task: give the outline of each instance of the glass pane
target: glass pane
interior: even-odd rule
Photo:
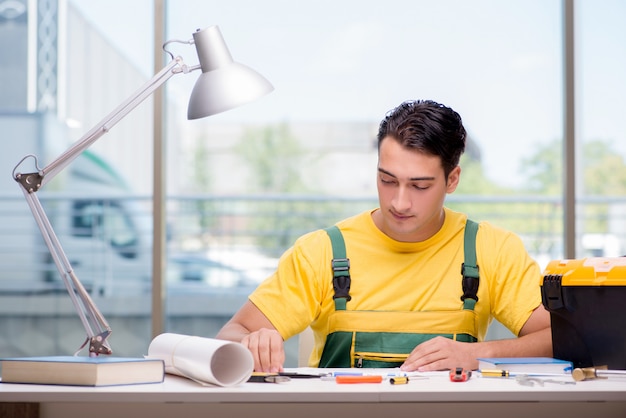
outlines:
[[[75,274],[89,292],[114,331],[109,341],[116,356],[140,356],[146,353],[150,335],[150,276],[151,234],[150,230],[151,156],[152,142],[152,110],[150,100],[136,108],[132,114],[118,124],[102,122],[112,119],[106,116],[151,77],[153,33],[152,1],[146,0],[135,2],[141,13],[118,13],[124,8],[106,3],[85,1],[18,1],[2,1],[0,16],[0,53],[9,60],[0,67],[0,128],[5,139],[0,157],[4,173],[0,180],[2,200],[0,213],[0,327],[3,331],[0,342],[2,356],[74,354],[84,341],[86,333],[19,187],[7,174],[25,155],[34,154],[38,162],[29,157],[16,171],[26,174],[46,170],[46,183],[37,194]],[[57,174],[46,168],[69,146],[93,132],[95,136],[109,132]]]
[[[626,86],[622,80],[626,71],[626,55],[622,53],[626,30],[623,23],[626,18],[626,3],[617,0],[600,2],[586,1],[576,2],[577,45],[576,54],[577,59],[577,131],[579,162],[577,184],[579,194],[577,220],[578,241],[577,246],[577,257],[626,255],[626,133],[623,127],[624,110],[626,106]]]
[[[433,99],[455,108],[463,118],[470,137],[460,189],[447,200],[450,207],[463,210],[476,220],[486,219],[521,234],[532,254],[543,263],[562,254],[562,228],[561,187],[536,173],[546,145],[562,139],[561,1],[386,1],[329,1],[301,2],[236,0],[227,2],[186,0],[169,3],[167,14],[168,38],[188,39],[193,29],[218,24],[235,60],[256,68],[274,84],[276,90],[265,98],[229,112],[191,122],[185,121],[187,97],[195,76],[169,82],[169,156],[169,193],[189,197],[170,200],[170,251],[208,265],[200,280],[181,280],[178,274],[169,294],[169,329],[211,336],[243,302],[251,286],[234,283],[252,283],[249,263],[259,259],[276,259],[300,235],[377,205],[375,171],[377,155],[375,139],[379,122],[387,111],[407,99]],[[222,262],[229,253],[238,263],[230,266],[242,270],[247,280],[229,281],[230,286],[210,287],[210,264]],[[561,159],[560,147],[548,148],[556,164]],[[197,61],[192,53],[185,57],[192,65]],[[176,294],[184,290],[189,295],[180,300]]]

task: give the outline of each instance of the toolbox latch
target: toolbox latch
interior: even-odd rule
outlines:
[[[553,311],[565,308],[562,293],[562,287],[561,285],[562,275],[546,275],[543,280],[543,284],[541,289],[542,295],[542,301],[545,308],[549,311]]]

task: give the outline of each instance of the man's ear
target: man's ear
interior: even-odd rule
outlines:
[[[459,183],[461,171],[461,166],[457,166],[449,173],[447,181],[446,191],[448,194],[453,193],[456,189]]]

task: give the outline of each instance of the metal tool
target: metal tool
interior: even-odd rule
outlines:
[[[626,377],[626,370],[608,370],[606,366],[598,366],[600,367],[595,367],[577,368],[572,371],[572,376],[575,381],[580,381],[598,379],[605,379],[612,376],[619,377]]]
[[[533,386],[536,384],[543,387],[545,383],[551,383],[564,385],[567,384],[576,384],[576,381],[562,380],[552,379],[550,378],[546,379],[524,375],[523,374],[515,376],[515,380],[521,385],[526,386]]]

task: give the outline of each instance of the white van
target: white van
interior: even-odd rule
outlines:
[[[145,202],[133,200],[130,189],[112,167],[89,151],[85,151],[60,174],[38,192],[38,196],[72,266],[81,283],[94,294],[104,295],[149,292],[151,284],[151,229],[149,208],[142,207]],[[14,292],[21,293],[65,291],[65,287],[41,235],[19,185],[13,179],[13,169],[26,154],[38,155],[40,166],[45,166],[51,159],[45,148],[49,144],[62,142],[57,138],[43,138],[42,135],[52,136],[65,134],[54,118],[41,114],[25,113],[21,115],[11,114],[0,118],[0,131],[9,138],[20,138],[19,142],[8,140],[3,142],[0,154],[0,165],[5,173],[0,181],[0,282],[0,293]],[[29,158],[17,171],[31,172],[36,169]]]

